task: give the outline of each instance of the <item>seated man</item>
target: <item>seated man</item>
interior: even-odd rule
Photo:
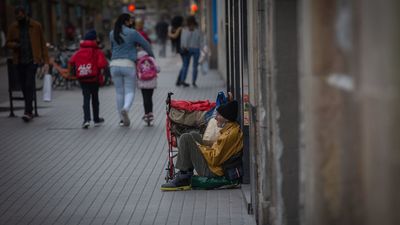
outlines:
[[[201,135],[194,132],[184,134],[180,137],[178,147],[179,151],[175,167],[179,170],[174,179],[161,186],[161,190],[185,190],[190,189],[192,175],[195,169],[199,176],[213,177],[222,176],[224,175],[221,165],[231,157],[243,149],[243,135],[239,125],[236,121],[238,110],[238,101],[232,101],[218,107],[216,117],[218,127],[222,128],[218,139],[213,143],[209,143],[203,142]]]

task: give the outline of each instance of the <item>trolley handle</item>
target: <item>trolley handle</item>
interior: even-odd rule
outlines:
[[[168,113],[169,114],[171,106],[171,96],[175,93],[171,92],[168,92],[166,102],[166,109]]]

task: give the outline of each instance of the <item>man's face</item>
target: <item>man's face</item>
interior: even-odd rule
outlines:
[[[227,121],[226,119],[217,112],[216,115],[215,120],[216,118],[217,124],[217,126],[220,128],[222,128],[225,124]]]
[[[16,16],[16,20],[20,21],[24,20],[26,15],[25,14],[23,11],[19,11],[14,15]]]

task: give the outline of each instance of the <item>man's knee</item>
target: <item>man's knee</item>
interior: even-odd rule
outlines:
[[[191,137],[190,133],[185,133],[181,135],[179,139],[179,144],[186,142],[191,139],[193,138]]]
[[[179,149],[182,150],[181,148],[185,148],[185,146],[192,146],[196,142],[191,133],[185,133],[181,135],[179,139],[178,146]]]

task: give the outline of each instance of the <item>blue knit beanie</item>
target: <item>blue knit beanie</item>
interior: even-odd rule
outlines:
[[[96,32],[93,28],[92,30],[90,30],[85,34],[84,39],[85,40],[96,40],[97,36]]]

